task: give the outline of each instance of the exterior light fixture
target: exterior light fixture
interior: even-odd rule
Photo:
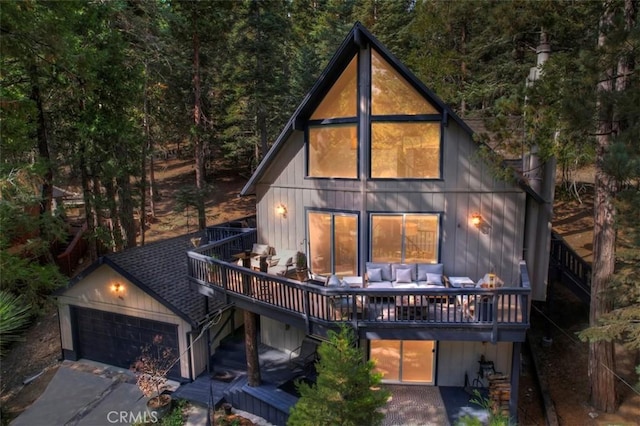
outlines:
[[[471,222],[473,226],[474,226],[484,234],[488,234],[489,231],[491,227],[485,219],[478,213],[475,213],[471,215]]]
[[[287,209],[285,205],[281,203],[277,205],[275,209],[277,215],[283,217],[281,218],[286,218],[287,216]]]
[[[112,284],[110,288],[111,290],[119,299],[124,300],[122,296],[122,295],[124,292],[124,287],[121,283],[117,282],[113,284]]]

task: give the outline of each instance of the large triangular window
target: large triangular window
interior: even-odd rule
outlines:
[[[308,134],[309,145],[308,176],[313,177],[340,178],[352,179],[357,178],[357,151],[358,143],[357,120],[357,85],[358,65],[357,56],[354,56],[348,65],[323,99],[310,118]]]

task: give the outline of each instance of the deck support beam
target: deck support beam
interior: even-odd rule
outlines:
[[[517,424],[518,410],[518,399],[519,379],[520,375],[521,353],[522,346],[521,342],[513,342],[512,347],[511,376],[511,387],[509,407],[510,417],[514,422],[514,424]]]

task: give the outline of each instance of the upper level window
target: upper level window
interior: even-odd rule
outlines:
[[[313,177],[357,178],[357,126],[355,124],[337,125],[309,126],[309,161],[308,176]]]
[[[440,140],[441,134],[440,121],[434,121],[439,112],[419,93],[386,61],[376,51],[372,49],[372,76],[371,99],[372,120],[371,129],[371,178],[405,178],[428,179],[441,177],[440,163]]]
[[[440,178],[440,122],[373,122],[372,127],[371,162],[371,177],[376,178]]]
[[[357,149],[358,145],[357,116],[357,56],[354,57],[311,116],[308,134],[308,176],[313,177],[342,178],[357,179]]]
[[[437,110],[422,96],[386,61],[372,48],[372,85],[371,89],[372,105],[372,115],[405,115],[438,114]]]
[[[318,120],[335,118],[356,117],[357,113],[357,56],[355,56],[348,65],[311,116],[310,120]]]

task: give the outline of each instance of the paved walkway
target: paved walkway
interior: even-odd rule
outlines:
[[[444,402],[437,387],[393,385],[384,385],[391,393],[390,399],[383,411],[385,415],[383,426],[427,426],[431,425],[436,426],[450,426],[445,407]]]
[[[146,414],[146,400],[138,389],[130,372],[101,364],[81,361],[73,363],[66,360],[60,367],[42,395],[26,410],[11,423],[12,426],[45,426],[61,424],[87,426],[94,426],[118,424],[128,424],[140,422]],[[436,425],[441,426],[455,424],[458,419],[466,414],[482,418],[483,414],[480,408],[469,402],[469,396],[460,388],[442,388],[426,386],[386,385],[393,395],[384,410],[385,418],[383,425],[388,426]],[[187,426],[207,426],[207,409],[199,405],[191,405],[187,422]],[[255,416],[254,423],[265,425],[269,423]],[[242,412],[243,417],[252,418],[251,414]]]
[[[11,426],[36,426],[69,425],[77,426],[126,425],[150,420],[146,407],[146,399],[135,384],[135,379],[129,371],[90,362],[76,362],[64,361],[43,393],[37,400],[15,419],[11,422]],[[195,407],[190,413],[190,426],[206,426],[206,410]]]

